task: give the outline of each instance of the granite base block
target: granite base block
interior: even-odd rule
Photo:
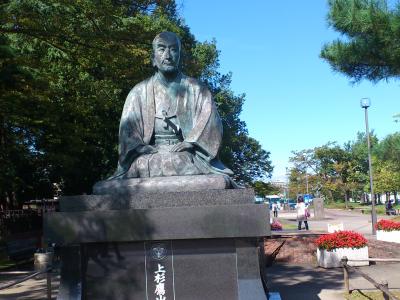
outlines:
[[[259,253],[263,253],[261,240],[270,234],[268,205],[253,204],[254,196],[252,190],[221,190],[217,191],[185,192],[183,194],[171,192],[162,197],[161,193],[140,193],[136,195],[86,195],[61,198],[61,211],[47,214],[44,219],[44,227],[45,239],[49,242],[56,242],[61,248],[61,278],[58,299],[148,299],[157,297],[156,291],[164,293],[165,299],[210,299],[264,300],[267,298],[261,279]],[[162,288],[156,284],[160,277],[164,276]],[[174,204],[174,196],[180,205]]]
[[[157,279],[162,278],[162,291],[165,299],[218,300],[267,300],[260,277],[260,268],[257,255],[257,244],[255,240],[247,239],[207,239],[203,240],[159,241],[127,243],[95,243],[83,244],[78,247],[65,248],[61,255],[62,263],[62,274],[60,282],[60,292],[57,299],[94,299],[98,300],[125,299],[157,299]],[[77,256],[76,249],[81,250]]]
[[[232,188],[230,178],[225,175],[216,175],[204,175],[157,177],[141,178],[119,179],[100,181],[93,186],[93,194],[99,195],[106,194],[129,194],[141,192],[173,192],[196,191],[210,190],[227,189]]]
[[[167,192],[147,192],[127,193],[119,195],[114,194],[108,195],[89,195],[67,196],[61,197],[59,201],[60,211],[64,212],[85,211],[125,210],[173,207],[191,207],[225,205],[254,204],[255,195],[253,189],[232,189],[216,190],[208,189],[203,191]]]
[[[44,217],[44,233],[48,242],[66,245],[80,243],[105,242],[113,241],[118,242],[138,241],[184,239],[217,238],[246,237],[261,237],[270,235],[269,227],[265,224],[268,219],[268,209],[266,205],[246,205],[187,207],[152,209],[103,211],[75,212],[62,212],[50,214]]]

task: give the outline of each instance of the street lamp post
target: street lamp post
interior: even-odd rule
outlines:
[[[289,187],[290,182],[289,179],[290,174],[287,167],[286,168],[286,176],[287,182],[286,191],[287,195],[286,193],[286,199],[289,199],[290,198]]]
[[[368,123],[368,112],[367,110],[369,106],[370,108],[371,103],[369,98],[361,98],[360,103],[361,107],[364,108],[365,114],[366,135],[367,137],[368,156],[369,170],[370,189],[371,197],[371,207],[372,229],[372,234],[374,235],[376,234],[376,230],[375,226],[377,222],[377,219],[375,205],[375,197],[373,189],[373,184],[372,165],[371,160],[370,141],[370,137]]]
[[[306,180],[306,194],[309,194],[309,188],[308,177],[307,170],[305,174]]]

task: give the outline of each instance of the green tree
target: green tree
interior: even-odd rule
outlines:
[[[373,169],[374,167],[374,184],[375,188],[378,193],[385,193],[389,197],[392,192],[397,199],[397,192],[400,188],[400,133],[395,133],[387,136],[375,147],[374,152]]]
[[[262,197],[266,197],[264,196],[274,194],[278,194],[282,191],[281,190],[279,187],[275,186],[269,182],[260,181],[258,180],[259,181],[254,181],[251,185],[254,190],[256,195]]]
[[[400,132],[396,132],[398,133],[390,134],[387,136],[375,147],[374,152],[380,160],[385,161],[389,161],[393,162],[395,167],[400,171]]]
[[[315,157],[315,153],[314,149],[306,149],[299,151],[292,151],[293,156],[289,158],[289,162],[293,163],[293,167],[290,171],[289,189],[290,197],[292,198],[296,198],[298,194],[303,194],[307,193],[307,186],[308,188],[308,193],[315,193],[320,184],[321,180],[318,173],[318,161]]]
[[[343,38],[334,41],[324,45],[320,54],[322,58],[328,61],[334,70],[342,73],[351,78],[356,82],[365,79],[376,82],[383,79],[396,78],[400,75],[400,53],[399,49],[400,25],[400,5],[395,6],[392,10],[388,6],[387,1],[383,0],[328,0],[329,8],[328,21],[329,25],[342,34]]]
[[[330,142],[322,146],[317,147],[300,151],[293,151],[293,155],[290,159],[294,166],[291,174],[292,190],[299,186],[302,186],[301,180],[304,178],[306,173],[311,190],[315,190],[319,186],[323,195],[332,200],[338,199],[344,197],[346,205],[351,194],[358,191],[368,188],[368,172],[367,149],[364,133],[358,133],[356,140],[347,143],[342,147],[335,142]],[[372,133],[371,140],[371,144],[375,149],[378,142],[376,136]]]
[[[174,30],[184,37],[184,46],[195,43],[187,28],[177,21],[173,1],[122,1],[114,2],[102,1],[95,3],[88,1],[71,2],[67,1],[8,1],[1,9],[2,23],[0,33],[9,37],[14,49],[18,49],[17,56],[26,58],[23,63],[23,67],[30,70],[37,80],[48,84],[40,92],[38,88],[34,95],[46,103],[45,107],[35,104],[23,111],[39,116],[40,125],[36,132],[29,131],[29,138],[36,142],[30,147],[31,153],[39,153],[43,165],[36,170],[41,180],[47,182],[48,192],[38,191],[39,195],[26,194],[25,197],[48,196],[52,182],[64,182],[64,193],[71,194],[89,192],[93,183],[111,172],[115,168],[118,122],[124,99],[130,88],[153,71],[150,62],[151,41],[155,34],[163,30]]]
[[[376,193],[383,194],[390,196],[390,193],[400,190],[400,173],[398,170],[398,165],[391,162],[374,160],[374,188]]]
[[[153,73],[151,62],[151,41],[158,32],[167,30],[176,32],[182,39],[183,56],[182,65],[183,71],[190,76],[199,77],[209,85],[214,95],[224,123],[225,134],[221,157],[236,173],[238,182],[251,182],[259,177],[269,177],[272,170],[268,152],[262,149],[257,141],[248,136],[246,125],[239,117],[245,97],[234,95],[230,88],[230,74],[222,75],[218,73],[218,51],[214,42],[198,43],[177,13],[175,1],[142,0],[130,1],[76,1],[54,0],[45,2],[36,0],[24,1],[10,0],[0,6],[0,35],[7,38],[8,43],[14,54],[15,65],[32,77],[32,82],[15,80],[32,92],[16,87],[10,93],[10,97],[1,115],[11,116],[10,109],[15,113],[15,119],[24,130],[8,131],[15,144],[27,143],[23,151],[3,152],[5,161],[12,161],[10,155],[14,153],[21,166],[17,169],[10,167],[0,175],[0,186],[10,186],[9,182],[15,183],[28,174],[34,174],[32,178],[23,179],[24,184],[15,185],[8,194],[14,194],[22,200],[34,197],[51,197],[52,183],[63,183],[63,194],[90,193],[94,182],[109,175],[116,168],[118,123],[125,98],[131,88],[137,83]],[[14,91],[18,91],[27,102],[17,102]],[[17,137],[22,131],[25,137]],[[29,119],[22,119],[27,114]],[[3,191],[0,197],[5,197]]]
[[[17,55],[17,50],[10,45],[10,41],[7,37],[0,35],[0,156],[0,208],[11,208],[17,205],[18,191],[23,191],[26,193],[31,193],[45,189],[47,177],[42,167],[41,153],[33,150],[36,149],[37,137],[41,134],[40,129],[41,120],[37,110],[27,109],[37,107],[46,110],[46,102],[38,95],[38,91],[46,88],[46,84],[36,78],[34,73],[28,68],[24,67],[26,61],[26,57]]]

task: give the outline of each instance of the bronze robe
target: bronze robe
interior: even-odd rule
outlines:
[[[177,92],[177,99],[176,121],[181,130],[183,140],[190,143],[194,146],[194,156],[193,162],[200,171],[204,174],[208,174],[212,173],[229,175],[233,174],[231,170],[227,168],[218,160],[217,155],[221,144],[223,131],[221,121],[211,94],[207,87],[196,80],[181,74],[179,88]],[[154,87],[155,76],[150,78],[136,85],[130,92],[125,102],[120,123],[119,136],[119,158],[117,172],[109,179],[137,177],[137,176],[127,176],[127,173],[132,164],[141,154],[136,151],[137,147],[143,145],[152,145],[154,142],[155,110]]]

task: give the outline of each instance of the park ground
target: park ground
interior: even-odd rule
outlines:
[[[296,215],[294,211],[279,212],[278,220],[283,224],[284,230],[273,232],[273,236],[265,241],[265,249],[267,256],[285,242],[277,254],[274,260],[269,261],[269,265],[265,269],[268,281],[267,285],[271,292],[279,292],[282,299],[310,300],[317,299],[327,300],[346,299],[384,299],[381,292],[377,292],[371,284],[356,274],[350,274],[350,289],[354,291],[349,295],[344,295],[343,274],[342,269],[325,269],[317,267],[315,255],[316,249],[313,242],[317,236],[327,232],[328,223],[343,223],[344,229],[356,231],[365,235],[368,240],[370,258],[400,258],[400,246],[394,243],[378,242],[372,234],[370,216],[359,211],[350,211],[339,209],[326,209],[324,220],[314,220],[312,216],[309,222],[310,230],[297,231]],[[31,279],[10,289],[0,292],[0,299],[10,300],[15,299],[27,300],[44,299],[46,294],[46,279]],[[379,262],[365,267],[359,267],[378,282],[388,281],[389,288],[400,297],[400,263],[383,263]],[[56,270],[52,277],[52,293],[54,300],[58,291],[59,275]],[[0,275],[0,286],[21,277],[21,275],[15,274],[6,276]],[[32,265],[27,264],[22,268],[26,270],[32,270]],[[388,217],[378,215],[378,219]]]
[[[316,257],[316,248],[313,242],[320,234],[328,232],[328,224],[334,224],[343,223],[344,230],[352,230],[363,234],[368,240],[369,256],[375,258],[400,258],[400,248],[399,244],[378,241],[372,234],[371,216],[358,210],[326,209],[324,220],[316,220],[312,218],[309,221],[310,231],[297,231],[296,211],[279,212],[278,219],[283,225],[283,231],[275,231],[271,239],[266,241],[266,253],[271,252],[284,242],[273,263],[266,270],[268,277],[268,286],[271,291],[279,291],[283,299],[311,299],[335,300],[340,299],[384,299],[382,293],[377,291],[369,282],[356,274],[350,274],[350,289],[354,291],[349,295],[344,294],[343,269],[324,269],[317,266]],[[378,282],[387,281],[391,290],[400,297],[400,263],[377,262],[367,267],[358,267]],[[391,217],[379,215],[378,219]]]

